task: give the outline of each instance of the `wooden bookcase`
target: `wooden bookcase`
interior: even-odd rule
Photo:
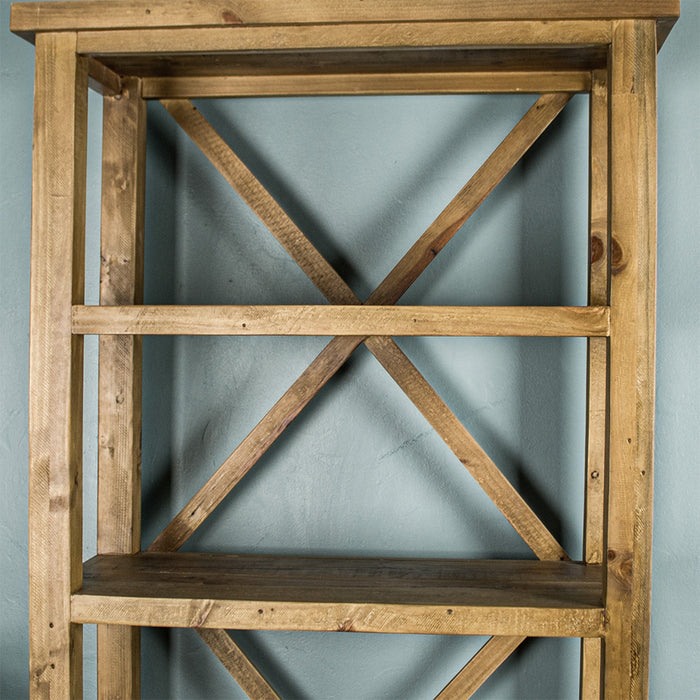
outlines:
[[[438,697],[467,698],[528,635],[582,638],[581,695],[585,698],[641,698],[647,696],[654,389],[656,162],[656,53],[680,12],[676,0],[215,0],[90,1],[13,4],[11,30],[36,44],[31,267],[30,529],[29,533],[31,697],[80,697],[82,690],[82,624],[98,624],[98,685],[100,698],[139,697],[139,625],[194,627],[251,698],[278,697],[225,629],[323,630],[488,635],[490,639]],[[323,558],[195,554],[176,551],[362,342],[373,353],[537,555],[534,561],[485,561]],[[199,97],[278,95],[511,93],[541,94],[523,118],[366,301],[358,298],[188,100]],[[588,409],[585,487],[585,551],[571,558],[394,342],[397,335],[588,336]],[[476,209],[577,92],[590,93],[590,287],[587,307],[449,307],[393,306]],[[330,343],[158,537],[142,553],[140,527],[141,340],[142,334],[329,335]],[[159,99],[330,302],[327,306],[164,307],[142,306],[146,101]],[[84,334],[100,334],[99,383],[98,556],[82,562],[82,351]],[[87,86],[104,94],[100,306],[83,305]]]

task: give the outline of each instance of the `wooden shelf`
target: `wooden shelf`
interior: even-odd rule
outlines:
[[[574,562],[426,559],[346,558],[236,555],[189,553],[144,553],[132,555],[98,555],[84,564],[83,587],[71,597],[73,622],[151,626],[404,633],[547,636],[600,636],[603,629],[602,568]]]
[[[82,623],[97,623],[98,697],[140,697],[140,625],[193,627],[251,698],[279,697],[227,633],[227,628],[493,635],[439,695],[442,700],[468,698],[527,636],[582,637],[581,698],[645,698],[648,670],[653,461],[656,133],[656,54],[681,11],[679,0],[205,0],[172,3],[168,0],[87,0],[13,4],[10,28],[36,45],[32,212],[29,474],[30,690],[32,697],[80,698],[82,691]],[[331,558],[180,553],[180,549],[362,343],[371,352],[532,550],[538,561]],[[537,100],[368,297],[361,300],[190,99],[256,96],[535,93]],[[580,480],[584,491],[583,551],[570,557],[556,537],[393,339],[393,335],[588,336],[586,454]],[[460,307],[394,306],[557,117],[577,91],[589,93],[589,304],[584,307]],[[141,430],[142,334],[227,335],[333,335],[331,340],[142,554],[141,549]],[[330,303],[323,306],[143,306],[147,104],[157,99]],[[100,334],[97,557],[82,563],[83,334]],[[102,92],[103,99],[100,307],[84,305],[88,85]]]

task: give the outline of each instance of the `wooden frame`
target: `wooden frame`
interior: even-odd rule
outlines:
[[[365,0],[279,0],[203,0],[197,2],[79,1],[13,4],[11,29],[36,44],[30,370],[30,683],[32,697],[81,697],[82,623],[98,623],[98,691],[101,698],[140,696],[139,625],[194,627],[250,697],[278,697],[225,630],[231,628],[435,633],[493,635],[438,697],[469,697],[527,636],[569,636],[582,638],[581,697],[646,698],[648,671],[654,385],[656,53],[679,14],[679,0]],[[539,561],[384,560],[184,554],[177,551],[362,342],[372,352],[529,545]],[[531,92],[542,96],[363,304],[188,99],[231,96]],[[589,337],[585,552],[574,562],[402,351],[390,335],[540,335]],[[590,279],[588,307],[396,307],[398,300],[565,106],[573,92],[590,93]],[[140,551],[140,467],[141,335],[155,334],[330,335],[334,338],[144,553]],[[158,99],[326,297],[331,306],[161,307],[142,306],[146,99]],[[98,556],[82,564],[82,337],[100,334],[99,415]],[[104,94],[101,276],[100,307],[83,305],[87,84]]]

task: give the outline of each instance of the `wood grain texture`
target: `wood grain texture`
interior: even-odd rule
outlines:
[[[205,26],[249,24],[295,24],[310,23],[420,21],[439,20],[548,20],[679,17],[681,0],[518,0],[415,0],[408,4],[400,0],[369,0],[359,3],[348,0],[277,0],[274,4],[264,0],[181,0],[175,4],[166,0],[153,0],[137,2],[133,0],[111,0],[107,4],[94,0],[79,2],[26,2],[12,4],[11,29],[18,33],[53,30],[101,29],[118,28]]]
[[[556,117],[572,97],[568,94],[548,94],[539,98],[464,187],[453,199],[369,297],[365,303],[373,305],[393,304],[401,297],[428,265],[453,237],[478,207],[501,181]]]
[[[465,700],[471,697],[493,673],[513,652],[525,639],[525,637],[512,636],[508,637],[492,637],[439,694],[435,700]]]
[[[73,311],[73,332],[78,334],[187,335],[214,335],[249,336],[272,335],[307,336],[493,336],[572,337],[605,336],[609,333],[609,309],[603,306],[568,307],[365,306],[321,305],[168,306],[132,305],[115,307],[97,306],[74,306]]]
[[[89,87],[104,96],[111,96],[120,95],[122,88],[122,81],[120,75],[99,61],[92,57],[88,57]]]
[[[30,697],[35,698],[79,698],[82,693],[82,628],[70,622],[70,594],[82,585],[82,426],[83,340],[71,334],[70,305],[83,302],[87,88],[87,60],[76,56],[76,36],[68,33],[60,35],[44,34],[37,38],[36,56],[32,207],[29,436],[29,611]]]
[[[535,21],[461,22],[409,22],[338,24],[305,24],[284,26],[250,26],[236,25],[223,28],[119,29],[107,31],[79,31],[78,48],[81,53],[101,56],[139,54],[145,55],[245,51],[289,51],[354,49],[441,47],[467,48],[520,47],[530,49],[605,45],[610,43],[611,27],[609,20],[591,21],[562,21],[554,23]]]
[[[108,555],[86,561],[84,587],[71,598],[75,621],[227,629],[269,629],[448,634],[482,634],[489,629],[502,635],[561,636],[598,636],[602,633],[601,568],[569,562],[320,558],[306,557],[269,557],[249,555],[171,554],[146,554],[126,556]]]
[[[476,441],[417,370],[390,339],[376,337],[366,341],[367,346],[411,400],[485,492],[539,558],[549,560],[561,560],[568,559],[566,552]]]
[[[588,342],[587,373],[587,431],[584,515],[584,561],[601,565],[605,559],[605,494],[607,454],[608,341],[601,338],[590,338]],[[588,304],[608,304],[610,278],[609,270],[608,159],[609,138],[608,133],[608,71],[594,71],[590,98],[589,207],[589,241],[590,251]],[[580,696],[583,700],[596,700],[601,697],[602,659],[602,645],[600,640],[582,640]]]
[[[181,127],[235,190],[320,290],[336,290],[332,300],[337,303],[355,303],[353,295],[336,272],[313,246],[309,245],[304,235],[291,219],[191,102],[184,100],[163,100],[162,104]]]
[[[647,697],[649,639],[654,403],[656,212],[656,48],[654,24],[647,21],[622,21],[616,24],[611,53],[610,118],[611,122],[610,183],[612,246],[610,369],[610,412],[607,555],[607,609],[610,621],[605,643],[605,694],[610,697],[639,698]]]
[[[386,75],[393,81],[404,79],[410,84],[416,81],[411,77],[429,73],[440,81],[440,74],[465,74],[465,80],[471,79],[469,74],[494,74],[494,80],[513,72],[521,74],[524,88],[554,72],[589,72],[596,69],[606,69],[609,44],[577,46],[573,49],[565,47],[440,47],[420,46],[395,50],[377,48],[358,51],[348,48],[283,52],[209,51],[205,53],[98,55],[100,62],[122,75],[137,75],[143,78],[175,78],[252,77],[272,79],[277,76],[289,76],[289,80],[305,78],[313,85],[315,80],[324,81],[328,75],[347,76],[347,80],[363,80],[365,75]]]
[[[97,553],[134,553],[140,551],[141,515],[141,401],[142,339],[136,335],[101,336],[99,344],[98,487]],[[100,302],[107,308],[122,304],[140,304],[143,300],[143,266],[146,137],[146,103],[141,99],[139,79],[124,79],[121,94],[104,98],[103,114]],[[101,625],[97,629],[98,675],[98,697],[104,700],[115,698],[138,698],[140,694],[140,632],[139,628]]]
[[[416,73],[335,73],[324,75],[292,75],[157,77],[144,79],[144,97],[150,99],[246,97],[273,96],[424,94],[521,93],[586,92],[590,87],[590,71],[542,71],[537,73],[510,71],[478,72],[474,71],[452,72],[424,72]]]
[[[208,480],[178,513],[149,547],[147,551],[171,551],[179,549],[231,490],[255,464],[285,429],[346,361],[362,341],[362,337],[340,337],[333,339]]]
[[[279,697],[257,669],[225,630],[221,629],[196,628],[197,633],[213,652],[247,695],[256,700],[279,700]]]

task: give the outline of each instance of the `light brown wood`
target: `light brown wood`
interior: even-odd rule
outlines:
[[[295,24],[308,23],[418,21],[441,20],[544,20],[678,17],[680,12],[679,0],[508,0],[415,0],[409,4],[399,0],[366,0],[360,4],[349,0],[278,0],[274,4],[264,0],[186,0],[174,4],[166,0],[151,0],[144,2],[129,0],[112,0],[107,4],[94,0],[81,2],[28,2],[12,4],[11,30],[20,34],[51,29],[62,30],[155,27],[179,27],[248,24]]]
[[[88,57],[89,87],[104,96],[112,96],[120,94],[122,87],[122,81],[120,75],[92,57]]]
[[[590,71],[543,71],[538,73],[509,71],[487,72],[464,71],[456,72],[389,73],[358,74],[229,76],[169,77],[156,77],[144,79],[144,97],[150,99],[248,97],[264,96],[426,94],[518,93],[584,92],[590,90]]]
[[[403,362],[398,347],[387,338],[378,337],[366,340],[367,346],[417,407],[428,421],[511,524],[540,559],[557,560],[569,559],[565,551],[467,430],[405,356]]]
[[[71,599],[74,621],[228,629],[262,629],[447,634],[481,634],[492,628],[497,634],[539,636],[600,635],[602,631],[601,569],[570,562],[311,558],[179,553],[97,557],[86,563],[84,587]]]
[[[361,337],[335,337],[217,470],[188,502],[149,547],[147,551],[173,551],[179,549],[239,481],[245,475],[299,413],[346,361],[362,341]]]
[[[601,338],[590,338],[588,342],[587,377],[587,432],[584,519],[584,560],[598,565],[604,562],[605,494],[607,451],[608,341]],[[592,78],[592,87],[590,99],[589,207],[589,241],[590,251],[588,304],[606,304],[608,300],[609,276],[608,157],[608,71],[594,71]],[[595,700],[601,697],[602,644],[600,640],[582,640],[580,696],[582,700]]]
[[[656,205],[656,48],[654,23],[646,21],[623,21],[616,24],[611,55],[610,111],[611,131],[610,191],[612,246],[610,369],[610,460],[607,505],[607,607],[609,622],[605,645],[605,693],[607,697],[644,698],[647,694],[648,672],[652,498],[654,391]]]
[[[492,637],[439,694],[435,700],[464,700],[471,697],[493,673],[512,653],[525,639],[525,637],[514,637]]]
[[[81,695],[81,623],[98,623],[99,697],[137,697],[137,624],[193,626],[252,696],[277,697],[222,628],[396,632],[495,635],[444,691],[444,696],[469,696],[525,635],[582,636],[581,697],[644,698],[647,694],[652,495],[655,253],[655,55],[680,11],[678,0],[416,0],[312,0],[109,1],[25,3],[12,7],[12,30],[37,43],[32,238],[30,442],[30,696],[75,698]],[[152,549],[177,550],[360,344],[364,342],[544,562],[479,562],[278,558],[149,553],[138,555],[138,413],[141,334],[148,332],[332,334],[334,339],[156,540]],[[470,92],[546,92],[363,305],[353,292],[184,96],[465,93]],[[588,335],[589,339],[584,565],[565,561],[565,552],[388,334]],[[449,308],[393,306],[577,91],[591,89],[591,251],[589,308]],[[164,99],[165,106],[333,305],[329,307],[142,307],[138,282],[143,210],[143,102],[133,76],[143,75],[146,97]],[[105,115],[102,302],[125,307],[94,309],[83,305],[86,97],[87,82],[107,96]],[[98,557],[81,566],[82,338],[84,332],[101,332]]]
[[[609,332],[609,309],[603,306],[570,307],[358,306],[332,305],[266,306],[262,305],[228,306],[138,306],[113,307],[99,306],[74,306],[73,311],[73,332],[78,334],[187,335],[224,335],[249,336],[272,335],[311,336],[510,336],[568,337],[606,336]]]
[[[234,679],[249,697],[258,700],[279,700],[279,697],[257,669],[224,629],[215,629],[197,628],[196,631],[231,674]]]
[[[560,46],[538,47],[406,47],[395,51],[378,48],[359,51],[347,48],[277,52],[223,50],[203,53],[98,55],[100,62],[119,74],[139,76],[146,79],[157,78],[269,77],[288,76],[323,81],[327,75],[337,75],[349,80],[361,80],[364,75],[389,75],[392,81],[403,75],[408,83],[415,82],[411,76],[448,74],[472,73],[493,74],[495,80],[510,73],[522,75],[522,87],[532,89],[533,81],[539,81],[538,77],[560,72],[590,73],[593,69],[606,69],[609,45],[588,45],[572,50]]]
[[[83,338],[71,335],[71,304],[83,303],[87,87],[87,60],[76,56],[76,36],[69,33],[60,35],[44,34],[37,38],[35,69],[35,107],[32,200],[29,447],[29,609],[30,694],[32,698],[76,698],[82,695],[82,628],[71,623],[69,596],[82,585],[82,428]]]
[[[136,335],[101,336],[99,346],[98,493],[97,553],[134,553],[140,551],[141,489],[141,393],[142,339]],[[143,268],[146,126],[146,105],[140,96],[139,79],[125,79],[120,95],[104,98],[103,113],[100,301],[102,305],[137,304],[143,301]],[[97,629],[98,677],[98,697],[107,700],[114,698],[138,698],[140,694],[140,631],[137,627],[101,626]]]
[[[610,41],[610,21],[562,21],[555,23],[536,21],[460,22],[412,22],[288,25],[282,31],[276,26],[250,26],[234,25],[223,28],[118,29],[107,31],[80,31],[78,37],[78,48],[81,53],[103,56],[115,55],[169,53],[197,53],[239,51],[296,51],[301,50],[415,47],[487,47],[518,46],[530,48],[572,46],[607,45]]]
[[[570,94],[554,94],[541,96],[480,168],[399,262],[370,296],[365,303],[373,305],[392,304],[396,302],[451,239],[480,205],[556,117],[570,99]]]
[[[308,241],[304,235],[237,156],[216,132],[191,102],[184,100],[166,100],[161,103],[242,198],[320,290],[335,290],[332,300],[336,303],[359,303],[337,273]]]
[[[590,637],[581,639],[581,674],[579,696],[581,700],[598,700],[603,697],[603,689],[602,685],[603,677],[603,638],[596,638]]]

